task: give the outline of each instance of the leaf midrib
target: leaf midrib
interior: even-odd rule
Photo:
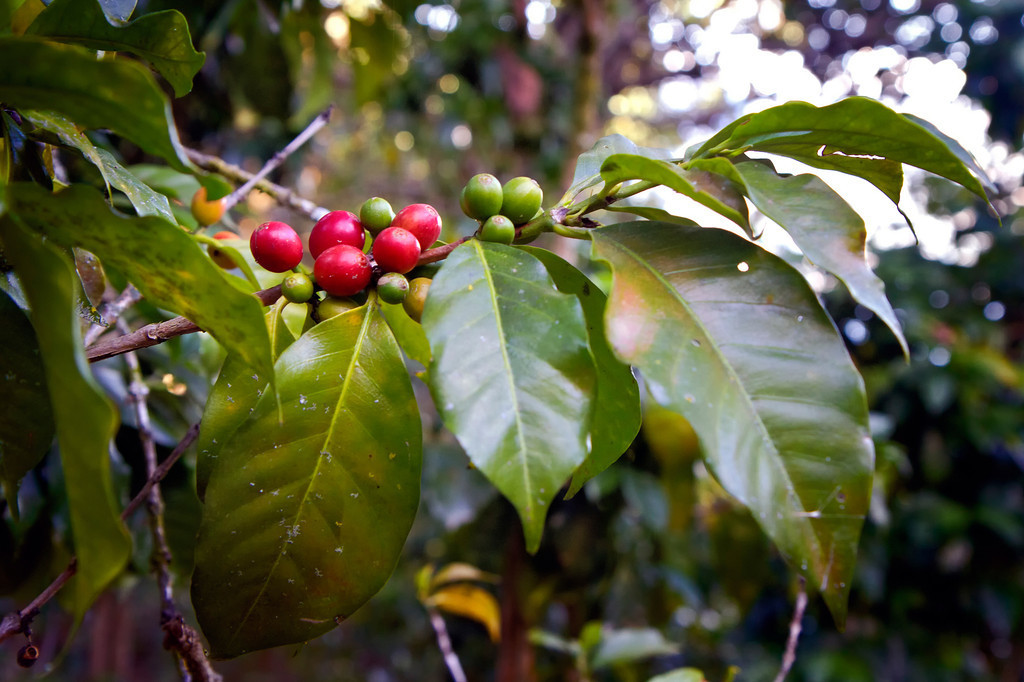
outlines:
[[[483,271],[494,312],[494,316],[502,358],[513,408],[513,413],[515,417],[516,437],[519,458],[522,463],[521,467],[526,495],[526,506],[532,521],[534,505],[531,481],[529,470],[524,427],[522,423],[518,396],[513,378],[513,371],[510,359],[507,352],[503,324],[494,283],[486,256],[479,240],[472,240],[474,248],[484,266]]]
[[[350,384],[354,368],[356,364],[370,325],[372,301],[365,306],[364,318],[355,344],[352,349],[352,354],[331,421],[326,431],[328,435],[332,433]],[[245,614],[239,621],[232,636],[231,643],[238,637],[269,585],[270,580],[281,560],[286,554],[285,549],[287,542],[282,538],[279,551],[260,588]],[[321,448],[314,468],[310,476],[306,489],[296,507],[296,512],[290,525],[284,528],[294,528],[301,516],[302,512],[325,457]]]
[[[724,354],[720,349],[717,340],[710,333],[699,317],[681,296],[674,286],[652,267],[634,251],[618,241],[610,240],[616,247],[621,249],[665,287],[686,311],[708,340],[713,352],[717,356],[729,375],[734,379],[737,386],[745,387],[744,383]],[[775,456],[769,460],[781,473],[789,493],[800,499],[796,492],[793,482],[785,469],[779,462],[781,455],[755,407],[746,388],[738,393],[747,405],[762,436],[762,441],[769,445],[771,453]],[[816,533],[812,532],[817,548],[820,554],[821,546]]]

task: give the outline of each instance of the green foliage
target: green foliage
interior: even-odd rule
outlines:
[[[455,250],[434,279],[423,315],[423,324],[434,357],[428,371],[431,391],[439,411],[477,468],[512,502],[521,517],[529,551],[537,551],[548,507],[563,483],[589,454],[587,441],[596,374],[579,299],[556,291],[543,264],[528,254],[510,247],[473,240]]]
[[[466,489],[485,484],[505,497],[521,521],[526,551],[564,566],[571,581],[602,571],[594,546],[612,535],[624,554],[622,523],[635,523],[663,543],[663,565],[643,564],[672,587],[660,607],[698,601],[681,573],[678,539],[701,504],[710,545],[736,550],[716,566],[719,583],[742,592],[751,575],[768,575],[759,525],[793,569],[819,591],[840,628],[845,623],[862,525],[894,459],[887,449],[876,463],[863,378],[830,317],[801,273],[757,243],[747,203],[780,225],[812,263],[841,280],[855,304],[889,328],[904,355],[915,361],[883,282],[899,281],[899,272],[876,277],[867,261],[864,220],[816,174],[784,175],[746,152],[765,152],[864,178],[897,203],[903,186],[902,163],[928,170],[986,199],[984,174],[965,150],[931,124],[859,97],[824,107],[792,102],[740,118],[682,157],[613,134],[578,156],[570,187],[553,208],[535,216],[543,192],[533,180],[519,176],[518,245],[472,239],[445,248],[422,312],[358,292],[338,315],[303,316],[310,308],[276,303],[266,315],[252,290],[281,281],[256,267],[242,239],[222,244],[245,278],[222,272],[204,251],[215,239],[179,228],[186,203],[201,183],[213,197],[227,193],[229,181],[199,174],[181,149],[168,98],[146,66],[117,54],[97,59],[96,51],[127,53],[150,64],[179,96],[191,91],[205,54],[195,50],[185,16],[174,9],[133,16],[132,1],[53,0],[18,37],[11,18],[33,19],[14,2],[0,6],[0,63],[19,65],[0,74],[3,146],[0,186],[0,240],[5,271],[0,367],[15,405],[0,421],[0,476],[12,522],[17,521],[19,486],[28,474],[51,475],[44,458],[56,433],[78,573],[71,608],[77,619],[123,570],[130,548],[117,511],[117,483],[108,469],[117,416],[85,363],[80,318],[98,319],[84,292],[135,285],[146,299],[134,313],[136,323],[182,314],[208,333],[227,357],[216,363],[202,340],[168,343],[144,355],[154,386],[184,381],[182,409],[167,420],[181,426],[202,417],[193,479],[175,491],[184,506],[202,504],[191,592],[198,621],[216,658],[306,641],[332,630],[380,591],[391,576],[417,515],[423,453],[421,411],[405,359],[419,364],[440,420],[427,428],[438,462],[476,470],[434,496],[461,498],[479,524],[504,520]],[[202,33],[214,44],[227,22],[247,51],[209,50],[217,68],[240,73],[226,86],[239,113],[298,121],[330,100],[336,47],[316,3],[282,11],[279,25],[240,5],[226,5]],[[408,67],[416,80],[431,64],[406,64],[410,6],[344,16],[355,100],[370,114]],[[676,658],[680,647],[656,627],[613,628],[581,621],[570,637],[534,630],[534,643],[571,656],[580,675],[638,674],[651,660]],[[998,353],[976,350],[950,364],[985,387],[954,398],[1010,440],[1015,418],[985,397],[988,388],[1020,393],[1021,373]],[[418,601],[425,607],[478,620],[495,639],[502,614],[488,590],[463,584],[487,574],[450,567],[430,578]],[[674,191],[733,221],[748,237],[698,225],[648,191]],[[591,255],[565,260],[546,248],[521,245],[544,232],[591,242]],[[494,22],[487,8],[466,9],[464,19],[478,27],[472,50],[493,50]],[[566,585],[537,579],[528,600],[528,621]],[[1013,520],[989,508],[974,520],[1015,542]],[[120,367],[113,363],[96,369],[107,392],[126,402]],[[920,391],[936,414],[954,400],[936,377]],[[962,504],[936,504],[952,534],[966,532]],[[653,680],[700,680],[702,673],[682,667]],[[612,496],[634,516],[599,517]],[[375,225],[390,222],[391,208],[374,199]],[[51,500],[32,502],[32,513],[49,524]],[[642,395],[634,370],[651,396],[642,440]],[[593,524],[583,533],[570,512],[586,508]],[[72,265],[72,250],[86,249],[97,263]],[[652,431],[671,422],[673,436],[659,440]],[[643,220],[604,225],[622,212]],[[408,551],[420,556],[437,550],[415,542]],[[12,525],[4,547],[28,527]],[[468,215],[483,219],[493,211],[473,206]],[[981,431],[965,424],[964,437],[982,439]],[[473,87],[458,78],[444,92]],[[535,68],[515,55],[520,74]],[[138,164],[140,154],[164,160]]]

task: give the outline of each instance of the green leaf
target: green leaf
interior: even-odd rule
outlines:
[[[368,305],[331,318],[308,331],[282,354],[276,365],[284,421],[280,420],[273,396],[265,392],[246,421],[220,451],[220,462],[210,476],[203,519],[197,543],[192,597],[199,622],[215,657],[230,657],[258,649],[304,641],[330,630],[374,595],[392,572],[418,507],[422,447],[419,414],[401,352],[376,306]]]
[[[819,107],[803,102],[791,102],[742,117],[724,128],[696,151],[694,158],[736,154],[751,150],[774,153],[793,158],[817,168],[835,170],[862,177],[876,186],[894,202],[898,203],[903,180],[901,164],[912,165],[956,182],[988,201],[980,178],[988,182],[983,173],[975,174],[981,169],[975,164],[967,165],[959,156],[968,154],[957,145],[955,150],[948,145],[949,137],[939,136],[913,118],[896,113],[876,100],[860,97],[851,97],[825,107]]]
[[[24,2],[24,0],[0,0],[0,33],[9,33],[11,29],[12,18],[17,10]]]
[[[523,247],[524,251],[539,259],[544,265],[559,291],[575,296],[579,299],[583,312],[588,335],[588,341],[597,372],[596,394],[589,436],[591,447],[589,454],[573,475],[567,497],[573,497],[586,482],[606,469],[624,453],[639,431],[642,419],[639,389],[630,367],[619,360],[610,348],[605,334],[603,321],[607,299],[603,292],[580,271],[550,251],[532,247]]]
[[[607,158],[601,168],[601,175],[608,186],[629,180],[643,180],[666,186],[722,215],[750,232],[749,218],[745,201],[733,182],[728,177],[706,170],[687,170],[667,161],[626,154],[616,154]]]
[[[180,97],[191,91],[193,78],[202,66],[206,56],[194,49],[187,22],[184,16],[176,10],[157,11],[126,23],[109,21],[96,0],[53,0],[31,25],[27,33],[63,42],[78,44],[93,50],[130,53],[148,62],[173,86],[176,96]]]
[[[8,216],[0,221],[0,236],[6,257],[14,266],[31,306],[31,315],[43,360],[56,426],[77,559],[77,572],[70,587],[72,611],[79,621],[102,590],[119,574],[129,556],[130,542],[119,516],[110,473],[109,445],[117,429],[117,413],[93,378],[84,354],[79,317],[76,313],[77,280],[69,257]]]
[[[180,170],[191,170],[177,137],[168,101],[152,75],[144,66],[127,59],[97,60],[95,52],[83,47],[53,43],[33,37],[0,37],[0,64],[17,64],[18,68],[0,69],[0,100],[10,107],[54,111],[67,117],[85,129],[109,129],[133,142],[145,151],[161,157]]]
[[[106,265],[115,267],[131,280],[151,303],[184,316],[212,335],[230,351],[238,353],[260,376],[273,377],[270,342],[263,319],[263,308],[258,299],[235,288],[189,234],[175,225],[154,217],[129,217],[111,210],[100,193],[90,187],[75,185],[54,194],[36,185],[11,184],[7,193],[8,205],[11,212],[66,246],[79,246],[97,255]]]
[[[626,628],[602,632],[601,638],[592,654],[592,666],[595,670],[612,666],[634,662],[657,656],[678,654],[680,646],[665,639],[661,632],[652,628]]]
[[[425,367],[429,367],[431,360],[431,352],[429,343],[421,325],[409,317],[401,304],[391,304],[380,302],[382,313],[387,321],[400,346],[407,356]]]
[[[518,249],[473,239],[453,251],[433,281],[423,314],[423,326],[435,357],[429,369],[429,385],[440,416],[459,441],[478,470],[515,506],[522,521],[528,550],[533,553],[539,546],[547,508],[566,480],[586,458],[595,383],[595,367],[587,343],[586,325],[579,298],[558,292],[541,261]]]
[[[863,382],[829,318],[802,276],[782,260],[742,238],[722,230],[645,222],[616,225],[593,232],[594,257],[610,264],[614,276],[605,320],[610,342],[621,358],[639,368],[656,402],[687,417],[698,434],[706,462],[723,487],[748,508],[788,561],[821,591],[838,624],[842,627],[860,531],[871,493],[873,454]]]
[[[833,190],[821,178],[810,174],[782,177],[769,166],[758,162],[736,163],[736,169],[745,184],[749,198],[759,210],[786,230],[810,262],[834,275],[844,283],[855,300],[876,314],[890,328],[909,358],[909,350],[899,322],[885,294],[883,281],[873,273],[867,261],[865,225],[861,217]]]
[[[706,678],[700,670],[693,668],[680,668],[651,678],[646,682],[705,682]]]
[[[619,134],[613,134],[599,139],[591,149],[579,155],[575,169],[571,187],[564,195],[561,203],[568,203],[581,192],[600,183],[601,179],[600,175],[602,165],[608,157],[618,154],[638,155],[653,159],[668,159],[671,155],[669,151],[664,149],[640,147],[624,136]]]
[[[196,486],[199,499],[203,500],[210,475],[217,464],[220,452],[248,417],[269,385],[268,378],[259,376],[237,353],[229,353],[223,363],[216,382],[209,393],[202,417],[200,430],[196,443]],[[266,313],[266,322],[275,361],[296,339],[285,323],[283,315],[283,306],[276,304]]]
[[[107,150],[96,147],[82,131],[69,119],[55,112],[35,111],[21,111],[22,115],[36,127],[57,136],[62,143],[76,149],[99,170],[107,184],[124,192],[140,216],[152,215],[160,217],[172,223],[176,223],[169,202],[165,196],[154,191],[131,172],[115,160]]]
[[[19,519],[18,492],[21,479],[41,461],[50,448],[55,431],[45,375],[36,334],[27,316],[5,292],[0,291],[0,356],[0,392],[4,397],[5,406],[0,412],[0,483],[3,487],[4,496],[15,520]]]

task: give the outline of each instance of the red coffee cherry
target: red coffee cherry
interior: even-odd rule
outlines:
[[[440,236],[442,225],[441,218],[433,207],[427,204],[413,204],[404,208],[397,213],[391,224],[394,227],[400,227],[412,233],[418,240],[422,250],[428,249]]]
[[[363,290],[369,283],[372,271],[368,257],[358,248],[349,245],[339,244],[328,248],[319,255],[314,264],[314,276],[317,284],[332,296],[341,297],[351,296]]]
[[[250,247],[252,255],[257,263],[268,271],[278,273],[287,271],[297,266],[302,259],[303,251],[302,242],[295,230],[285,223],[276,221],[270,221],[259,226],[252,234],[250,238]]]
[[[346,244],[362,250],[365,243],[365,233],[363,225],[355,214],[348,211],[333,211],[323,216],[315,225],[309,235],[308,242],[310,252],[315,260],[326,249],[337,244]]]
[[[375,261],[383,273],[394,272],[403,274],[408,272],[416,266],[421,252],[420,243],[415,235],[406,229],[392,226],[384,230],[375,238],[372,248],[372,253]]]

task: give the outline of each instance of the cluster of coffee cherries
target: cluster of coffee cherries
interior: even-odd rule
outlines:
[[[482,173],[472,177],[461,191],[460,206],[465,214],[481,223],[477,236],[484,241],[511,244],[516,236],[516,228],[527,223],[541,211],[543,193],[539,185],[534,179],[523,176],[513,178],[502,185],[494,175]]]
[[[429,204],[412,204],[395,213],[386,199],[375,197],[364,202],[358,214],[341,210],[329,212],[318,220],[308,236],[308,248],[314,259],[313,280],[330,297],[341,298],[353,296],[363,291],[376,279],[376,289],[381,299],[389,303],[403,302],[411,287],[405,275],[415,268],[422,252],[438,240],[442,225],[438,212]],[[283,222],[271,221],[259,226],[250,236],[250,249],[255,261],[268,271],[282,273],[296,268],[303,257],[303,241],[292,227]],[[313,295],[313,281],[304,273],[294,273],[284,278],[281,292],[290,302],[307,302]],[[373,237],[369,253],[364,252],[368,232]]]

